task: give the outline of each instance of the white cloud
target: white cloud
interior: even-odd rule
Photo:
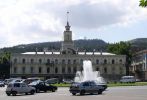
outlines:
[[[145,20],[147,15],[147,9],[140,8],[138,5],[139,1],[137,0],[0,0],[0,41],[0,47],[9,46],[20,44],[38,42],[48,41],[61,40],[64,28],[64,26],[66,22],[66,11],[70,11],[70,16],[69,20],[72,25],[75,29],[85,30],[90,29],[95,30],[99,30],[104,29],[110,26],[118,26],[120,27],[129,25],[140,20]]]

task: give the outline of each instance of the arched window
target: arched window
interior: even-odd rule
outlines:
[[[42,69],[43,68],[39,67],[39,73],[42,73]]]
[[[105,58],[104,60],[104,64],[107,64],[107,60]]]
[[[32,66],[30,69],[31,74],[32,73],[34,72],[34,68]]]
[[[96,63],[97,64],[99,64],[99,60],[97,58]]]
[[[115,60],[113,58],[112,60],[112,64],[115,64]]]
[[[68,73],[71,73],[71,67],[69,65],[68,69]]]
[[[98,68],[97,66],[96,71],[99,71],[99,67]]]
[[[63,58],[62,63],[63,64],[65,64],[65,60]]]
[[[104,73],[107,73],[107,68],[105,67],[104,69]]]
[[[50,69],[51,68],[47,67],[47,73],[50,73]]]
[[[65,67],[62,67],[62,73],[65,73]]]
[[[55,60],[55,64],[58,64],[58,60],[56,58]]]
[[[55,69],[55,73],[58,73],[58,68],[56,67]]]
[[[34,59],[31,59],[31,64],[35,63],[34,62]]]
[[[81,59],[80,62],[80,64],[83,64],[83,59]]]
[[[122,64],[122,59],[121,60],[120,58],[119,63]]]
[[[14,67],[14,73],[17,73],[17,67]]]
[[[22,67],[22,73],[25,74],[25,67]]]
[[[76,64],[76,59],[74,59],[73,62],[73,64]]]
[[[49,64],[50,63],[50,59],[47,59],[47,63]]]
[[[115,74],[115,67],[112,67],[112,74]]]
[[[22,62],[24,65],[26,62],[26,61],[23,57]]]
[[[41,64],[42,63],[42,59],[39,59],[39,63]]]
[[[72,63],[71,62],[70,58],[69,60],[68,58],[68,64]]]
[[[77,67],[74,67],[73,70],[74,73],[78,72],[77,71]]]

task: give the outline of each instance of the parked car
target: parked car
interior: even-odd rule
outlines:
[[[44,81],[48,84],[52,84],[59,83],[59,79],[57,78],[51,78]]]
[[[9,97],[11,94],[14,96],[17,94],[22,94],[23,93],[28,94],[29,93],[33,95],[35,92],[35,88],[27,85],[26,83],[20,82],[17,82],[13,83],[9,83],[6,89],[6,93]]]
[[[62,83],[69,84],[73,83],[73,80],[69,79],[63,79],[62,81],[64,82]]]
[[[77,95],[75,94],[80,93],[80,95],[84,95],[86,93],[94,94],[92,93],[103,94],[101,93],[105,90],[103,86],[99,85],[97,85],[95,81],[87,81],[79,83],[76,82],[71,85],[69,90],[71,94],[72,92],[73,95]]]
[[[133,76],[122,76],[120,80],[121,83],[135,83],[136,81],[135,77]]]
[[[5,87],[5,85],[4,81],[0,81],[0,87]]]
[[[38,80],[40,81],[35,81],[29,84],[29,86],[35,87],[36,91],[37,92],[44,91],[45,92],[50,91],[55,92],[57,89],[57,87],[50,84],[48,84],[43,81]]]

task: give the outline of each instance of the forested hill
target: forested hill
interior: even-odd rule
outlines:
[[[134,51],[138,51],[147,49],[147,38],[137,38],[129,41],[133,50]]]
[[[44,48],[47,48],[49,50],[58,50],[56,51],[60,50],[61,46],[61,41],[57,41],[55,42],[51,42],[35,43],[31,44],[19,45],[11,47],[5,48],[0,49],[1,52],[5,51],[13,53],[17,53],[30,52],[36,51],[36,47],[37,49],[37,51],[43,51]],[[76,49],[77,47],[79,51],[85,51],[83,50],[89,51],[93,51],[95,49],[97,51],[101,50],[106,51],[107,45],[108,44],[104,41],[99,39],[86,39],[82,40],[82,39],[80,40],[75,40],[74,43],[76,47]]]

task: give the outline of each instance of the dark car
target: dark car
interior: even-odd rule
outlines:
[[[71,85],[69,90],[71,94],[72,92],[73,95],[77,95],[75,94],[80,93],[80,95],[83,95],[87,93],[94,94],[92,93],[103,94],[101,93],[105,90],[103,86],[101,85],[96,85],[98,84],[94,81],[84,81],[86,82],[76,83],[76,82]]]
[[[4,81],[0,81],[0,87],[5,87]]]
[[[28,85],[36,88],[36,92],[44,91],[45,92],[50,91],[55,92],[57,89],[57,87],[50,84],[48,84],[43,81],[35,81],[31,83]]]

